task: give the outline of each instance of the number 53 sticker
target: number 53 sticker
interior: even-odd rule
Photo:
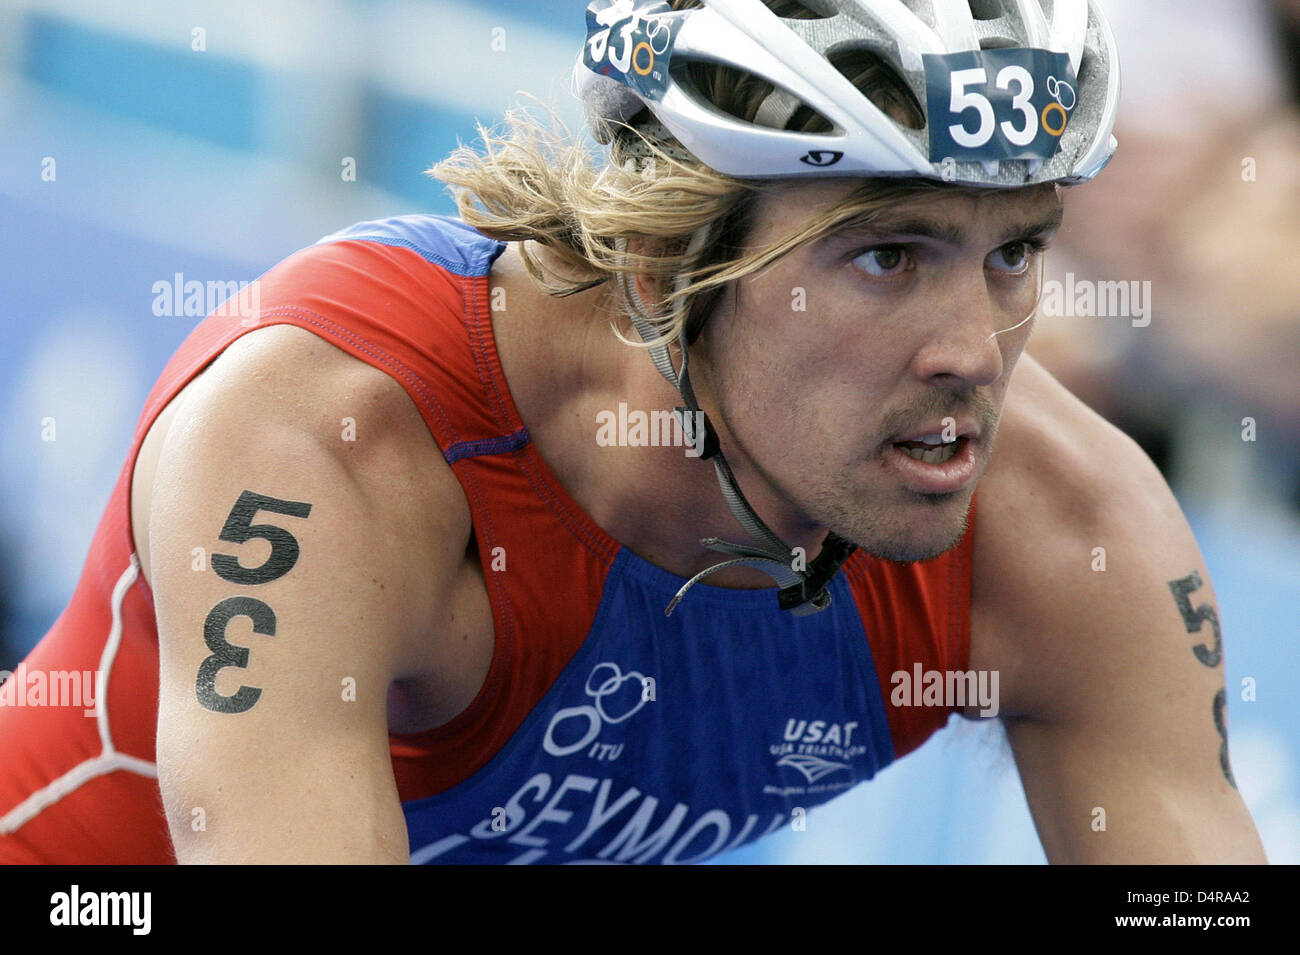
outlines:
[[[1036,49],[1013,48],[922,56],[926,74],[931,158],[948,157],[964,161],[991,161],[1005,159],[1047,159],[1055,154],[1077,102],[1077,82],[1066,54]]]

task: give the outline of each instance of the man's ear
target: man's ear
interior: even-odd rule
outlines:
[[[638,271],[633,280],[635,289],[642,302],[649,306],[659,302],[668,291],[666,281],[661,277]],[[668,244],[662,239],[634,238],[628,241],[627,250],[634,255],[660,256],[664,254]]]
[[[664,293],[665,282],[659,278],[647,275],[639,272],[634,279],[636,290],[642,302],[648,306],[652,306],[660,301]]]

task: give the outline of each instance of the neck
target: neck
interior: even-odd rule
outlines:
[[[568,298],[554,299],[536,289],[512,245],[493,265],[492,285],[506,288],[507,309],[494,314],[494,331],[512,395],[541,455],[569,495],[608,534],[642,558],[674,574],[687,578],[727,558],[699,544],[707,536],[747,545],[752,541],[731,513],[719,489],[713,464],[698,457],[676,427],[662,429],[663,413],[683,403],[674,388],[658,374],[647,351],[619,342],[608,322],[616,314],[613,283]],[[693,365],[692,377],[701,407],[711,418],[739,487],[763,521],[793,547],[803,547],[809,562],[818,554],[827,531],[802,518],[795,507],[767,484],[731,439],[710,392],[707,375]],[[748,589],[774,585],[770,577],[756,568],[737,567],[709,577],[707,584]]]

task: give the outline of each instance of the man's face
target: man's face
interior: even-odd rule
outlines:
[[[988,461],[1009,378],[1029,336],[1039,287],[1038,247],[1059,225],[1060,203],[1051,185],[1026,189],[941,193],[904,201],[886,209],[867,230],[832,232],[791,252],[763,273],[743,280],[730,289],[704,329],[693,365],[720,413],[723,447],[736,470],[756,473],[741,484],[756,504],[779,502],[805,526],[830,528],[875,555],[892,560],[920,560],[942,553],[961,539],[973,490]],[[857,183],[830,178],[783,185],[760,202],[747,246],[761,246],[779,240],[844,199]],[[928,444],[955,436],[957,441],[936,448]]]

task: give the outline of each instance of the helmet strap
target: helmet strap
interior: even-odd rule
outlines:
[[[796,568],[795,550],[760,519],[741,491],[721,449],[716,433],[707,415],[699,407],[689,374],[689,345],[684,327],[676,340],[681,354],[681,369],[675,368],[666,342],[649,347],[656,369],[682,396],[683,406],[675,408],[685,435],[701,450],[700,459],[712,461],[719,487],[732,514],[753,540],[755,545],[735,544],[715,538],[701,538],[701,545],[734,558],[709,567],[684,583],[664,611],[669,616],[690,588],[708,576],[734,566],[747,565],[761,568],[781,587],[777,599],[780,607],[802,617],[823,610],[832,603],[828,584],[857,546],[832,533],[825,538],[820,554],[803,568]],[[631,320],[642,340],[650,343],[656,336],[656,325],[628,274],[620,272],[618,279],[625,300],[629,303]],[[688,257],[697,253],[710,232],[707,226],[696,231],[685,252]],[[619,239],[618,251],[626,251],[626,239]],[[684,278],[676,281],[676,292],[684,288]],[[697,423],[704,429],[704,435],[696,434]]]

